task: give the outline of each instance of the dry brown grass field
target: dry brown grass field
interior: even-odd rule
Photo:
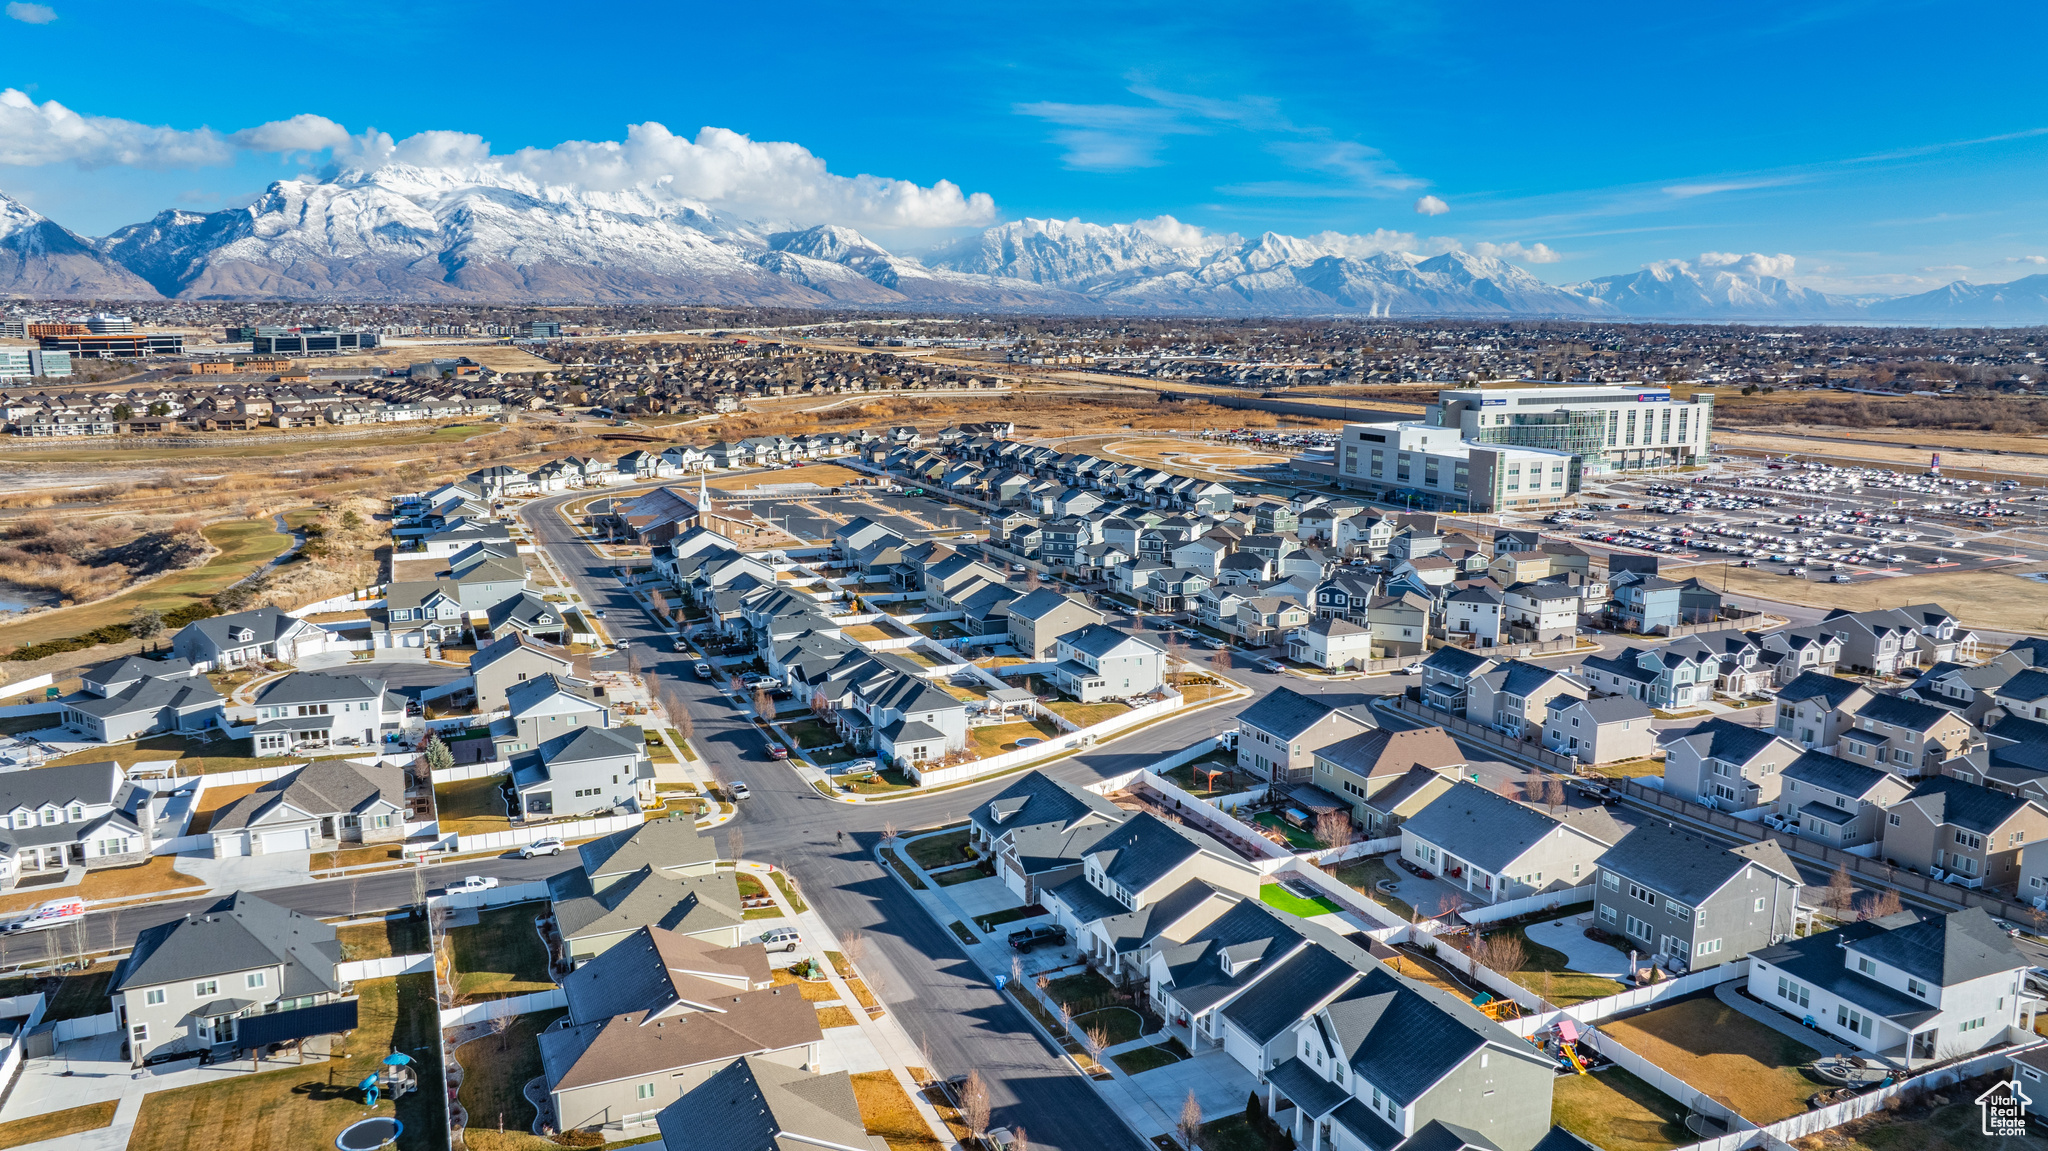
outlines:
[[[1859,611],[1936,601],[1956,613],[1965,626],[1998,631],[2039,631],[2048,627],[2048,585],[2003,572],[1987,571],[1925,574],[1839,585],[1809,582],[1750,569],[1726,568],[1725,578],[1720,564],[1677,570],[1695,575],[1712,587],[1761,598],[1816,607],[1843,607]]]

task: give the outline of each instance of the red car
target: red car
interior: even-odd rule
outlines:
[[[782,760],[789,758],[789,750],[780,744],[768,744],[768,755],[771,759]]]

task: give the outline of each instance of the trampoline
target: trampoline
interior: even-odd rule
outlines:
[[[395,1118],[378,1117],[362,1120],[348,1127],[337,1137],[335,1144],[339,1151],[374,1151],[392,1145],[403,1131],[403,1124]]]

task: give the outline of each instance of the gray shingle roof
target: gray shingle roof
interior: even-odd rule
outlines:
[[[1777,738],[1771,730],[1751,727],[1716,717],[1666,741],[1666,745],[1684,742],[1702,757],[1710,757],[1734,764],[1746,764],[1772,747]]]
[[[1908,795],[1905,801],[1916,801],[1938,820],[1980,834],[1989,835],[2029,803],[2025,798],[1944,776],[1923,779]]]
[[[341,955],[334,927],[247,894],[237,891],[200,912],[143,930],[137,938],[132,954],[116,968],[112,991],[153,986],[282,964],[283,968],[281,996],[299,996],[340,990],[334,969]]]
[[[1206,849],[1223,858],[1236,858],[1209,837],[1181,826],[1167,823],[1148,812],[1140,812],[1094,843],[1089,852],[1109,879],[1134,892],[1143,891]]]
[[[1409,819],[1401,830],[1462,858],[1475,866],[1498,874],[1562,825],[1560,820],[1472,783],[1462,780]]]
[[[338,759],[317,760],[284,777],[268,782],[249,795],[236,799],[216,813],[208,828],[209,832],[243,828],[284,804],[312,816],[360,813],[382,800],[404,811],[404,770],[396,765],[361,765]]]
[[[1996,695],[2020,702],[2033,703],[2048,697],[2048,672],[2037,668],[2029,668],[2013,676],[1997,689]]]
[[[1981,907],[1937,916],[1910,910],[1875,921],[1883,930],[1849,941],[1848,948],[1942,987],[2028,967],[2030,962]]]
[[[1780,773],[1781,779],[1800,783],[1856,798],[1868,795],[1876,786],[1893,777],[1884,771],[1858,764],[1818,751],[1809,751],[1798,757]]]
[[[1956,714],[1947,709],[1894,696],[1878,695],[1867,701],[1856,710],[1856,716],[1921,732],[1926,731],[1939,722]]]
[[[663,1110],[656,1118],[665,1151],[789,1151],[826,1146],[883,1150],[882,1138],[867,1135],[848,1072],[820,1074],[749,1056],[734,1061]]]
[[[382,698],[386,681],[358,675],[338,675],[316,672],[294,672],[259,689],[253,702],[260,707]]]
[[[1290,740],[1306,731],[1338,708],[1325,701],[1302,695],[1290,689],[1280,688],[1269,693],[1237,716],[1242,725],[1269,733],[1283,740]],[[1378,726],[1369,720],[1361,720],[1371,726]]]
[[[1800,874],[1773,840],[1750,847],[1770,849],[1750,856],[1669,826],[1653,824],[1635,829],[1596,860],[1596,865],[1659,893],[1695,905],[1705,901],[1753,862],[1797,885]]]

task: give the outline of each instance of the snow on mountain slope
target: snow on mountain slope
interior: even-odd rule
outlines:
[[[1083,297],[1020,279],[931,268],[914,259],[894,255],[853,229],[823,225],[801,231],[770,234],[766,241],[769,251],[755,259],[761,266],[840,301],[947,303],[1011,309],[1094,311],[1094,305]]]
[[[1604,277],[1569,286],[1574,291],[1607,303],[1625,316],[1645,318],[1830,318],[1855,316],[1860,310],[1854,302],[1790,284],[1777,276],[1743,273],[1721,268],[1697,268],[1684,261],[1665,261],[1633,273]]]
[[[1204,259],[1227,245],[1228,239],[1183,226],[1169,217],[1146,223],[1099,225],[1076,220],[1025,219],[998,225],[939,249],[925,262],[935,268],[1082,290],[1111,282],[1133,282],[1167,273],[1198,268]]]
[[[1866,311],[1873,318],[1944,323],[1971,322],[2036,324],[2048,322],[2048,274],[2037,274],[2006,283],[1979,285],[1960,280],[1929,292],[1881,301],[1869,305]]]
[[[0,291],[11,295],[50,298],[152,298],[159,294],[145,280],[99,253],[91,242],[72,233],[19,202],[0,193]]]

